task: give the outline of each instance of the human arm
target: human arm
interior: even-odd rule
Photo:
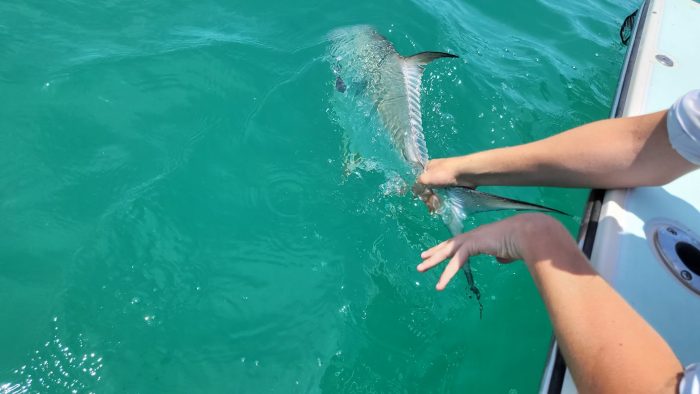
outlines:
[[[486,225],[448,240],[422,253],[423,262],[417,266],[422,273],[451,257],[436,287],[442,290],[470,256],[481,254],[495,255],[501,261],[523,259],[542,297],[550,316],[559,345],[579,391],[583,393],[656,392],[675,392],[683,368],[671,349],[653,328],[601,277],[595,272],[566,231],[557,221],[543,214],[523,214],[498,222]]]
[[[577,127],[545,139],[522,145],[484,151],[469,155],[444,159],[434,159],[429,162],[424,173],[419,176],[417,183],[434,187],[461,185],[472,187],[484,185],[531,185],[600,188],[621,188],[664,184],[692,170],[697,167],[678,154],[669,141],[667,126],[667,110],[635,117],[602,120]]]

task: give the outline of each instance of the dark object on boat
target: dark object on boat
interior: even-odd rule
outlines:
[[[634,25],[635,19],[637,15],[639,10],[635,10],[634,12],[626,17],[621,26],[619,34],[621,41],[623,45],[627,45],[631,37]]]

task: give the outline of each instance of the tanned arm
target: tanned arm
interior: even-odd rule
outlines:
[[[485,151],[465,156],[431,160],[428,164],[425,171],[418,179],[418,183],[434,187],[461,185],[472,187],[484,185],[530,185],[599,188],[618,188],[657,185],[664,184],[696,168],[677,153],[670,144],[666,124],[667,110],[635,117],[602,120],[584,125],[538,141],[522,145]]]
[[[682,366],[666,342],[604,279],[595,272],[562,225],[544,214],[523,214],[498,222],[486,225],[448,240],[424,252],[421,256],[424,260],[417,268],[423,272],[451,257],[436,287],[442,290],[470,256],[481,254],[495,255],[502,262],[523,259],[542,297],[550,316],[558,343],[579,391],[583,393],[674,393],[683,372]]]

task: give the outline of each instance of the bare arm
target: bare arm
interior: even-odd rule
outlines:
[[[503,261],[523,258],[541,294],[550,316],[558,342],[580,392],[607,393],[638,392],[675,392],[683,368],[671,349],[646,321],[601,277],[594,271],[564,228],[552,218],[541,214],[524,214],[478,228],[447,241],[421,254],[424,261],[417,267],[420,272],[424,271],[451,257],[437,285],[441,291],[458,271],[468,257],[479,254],[491,254]]]
[[[470,186],[491,185],[532,185],[601,188],[621,188],[664,184],[696,168],[677,153],[670,144],[666,124],[667,110],[635,117],[603,120],[587,124],[538,141],[522,145],[485,151],[470,155],[446,159],[436,159],[429,162],[425,172],[418,179],[419,183],[436,187],[458,185]]]

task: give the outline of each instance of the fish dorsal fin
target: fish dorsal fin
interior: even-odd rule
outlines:
[[[414,65],[420,66],[424,66],[436,59],[441,58],[458,58],[458,56],[452,54],[441,52],[421,52],[404,58],[407,63]]]

